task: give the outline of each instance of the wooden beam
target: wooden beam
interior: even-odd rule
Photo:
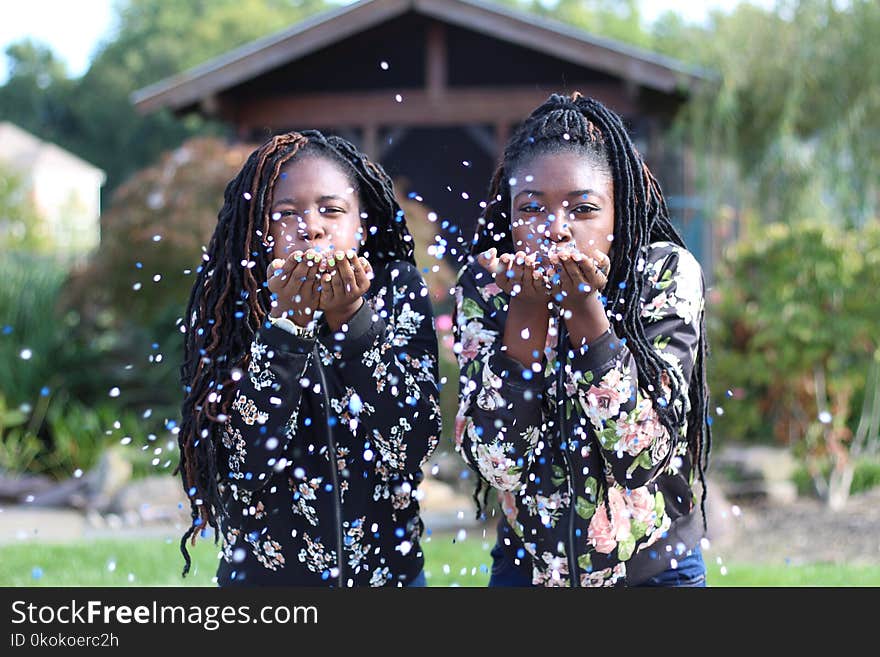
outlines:
[[[601,39],[555,21],[549,21],[520,12],[490,9],[489,7],[452,0],[412,0],[418,12],[437,20],[559,58],[563,60],[625,78],[666,93],[676,92],[697,82],[696,70],[675,60],[627,46],[609,39]]]
[[[514,124],[520,121],[558,89],[533,87],[470,87],[466,89],[449,88],[441,99],[433,99],[425,89],[399,90],[378,92],[305,94],[241,99],[238,107],[228,114],[228,118],[239,123],[276,129],[292,125],[322,129],[351,126],[359,127],[378,122],[391,126],[455,126],[476,123],[496,125],[500,123]],[[591,96],[623,115],[632,114],[637,109],[618,84],[574,84],[569,87],[579,89],[584,95]],[[400,94],[401,103],[394,97]]]
[[[378,126],[374,123],[366,123],[363,127],[362,151],[372,157],[378,157],[371,155],[378,152]],[[305,124],[303,125],[317,126],[317,124],[312,123],[310,124]],[[327,127],[338,127],[336,126],[324,126]]]
[[[221,92],[243,82],[250,80],[274,68],[282,66],[352,36],[366,31],[401,15],[411,8],[411,0],[383,0],[383,2],[368,2],[323,13],[298,23],[287,30],[249,43],[198,66],[136,91],[130,97],[137,111],[144,114],[166,107],[176,111],[196,103],[205,95]]]
[[[428,25],[426,43],[426,69],[425,76],[427,93],[429,98],[439,101],[443,97],[447,87],[448,74],[446,28],[443,24],[435,21]]]

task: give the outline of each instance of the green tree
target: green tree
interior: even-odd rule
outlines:
[[[0,162],[0,251],[21,250],[43,251],[46,245],[38,229],[40,220],[38,212],[29,194],[29,190],[20,177],[8,167]]]
[[[682,125],[689,131],[702,161],[702,189],[716,202],[733,200],[741,208],[759,209],[762,221],[793,221],[809,216],[856,227],[877,216],[880,205],[880,153],[875,146],[880,130],[880,68],[865,64],[880,58],[880,4],[870,0],[837,3],[824,0],[790,0],[769,11],[744,3],[729,14],[714,12],[705,28],[696,27],[667,14],[654,25],[654,48],[718,72],[718,83],[705,86],[682,116]],[[729,159],[736,165],[734,177],[720,164]]]
[[[635,46],[649,47],[651,43],[651,32],[645,28],[641,13],[639,0],[496,0],[499,4],[503,4],[571,25],[589,32],[599,37],[618,40]]]
[[[10,120],[46,140],[53,141],[106,171],[108,177],[103,196],[109,200],[114,189],[131,174],[157,159],[159,154],[195,134],[219,134],[224,128],[193,117],[180,121],[166,111],[141,117],[129,102],[132,91],[204,62],[243,44],[285,28],[311,14],[332,5],[324,0],[219,0],[180,3],[169,0],[118,0],[115,6],[115,30],[100,47],[84,77],[72,80],[48,47],[28,42],[13,45],[6,53],[10,60],[10,78],[0,90],[0,119]]]

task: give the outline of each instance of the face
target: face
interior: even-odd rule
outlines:
[[[282,168],[273,191],[270,207],[270,234],[272,241],[273,258],[286,259],[293,251],[311,249],[323,251],[357,250],[361,243],[362,233],[359,199],[348,176],[336,162],[320,156],[309,156],[304,158],[294,158]]]
[[[521,165],[511,175],[511,215],[514,250],[529,253],[545,254],[550,250],[574,248],[585,253],[597,248],[607,255],[610,251],[614,229],[613,181],[607,167],[598,165],[588,156],[571,152],[539,155]]]

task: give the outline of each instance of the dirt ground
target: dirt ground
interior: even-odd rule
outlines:
[[[820,562],[860,564],[880,564],[880,488],[852,496],[843,511],[832,511],[817,499],[801,498],[787,504],[737,504],[713,494],[710,481],[708,506],[710,558],[721,556],[725,562],[743,562],[793,565]]]

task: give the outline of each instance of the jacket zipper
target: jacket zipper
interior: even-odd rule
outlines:
[[[574,486],[574,469],[570,456],[570,447],[564,433],[564,389],[563,385],[564,367],[564,359],[562,351],[565,341],[566,331],[560,317],[559,326],[559,337],[557,345],[557,361],[559,366],[557,371],[556,390],[557,419],[559,427],[560,439],[565,441],[564,456],[568,472],[567,481],[570,501],[568,535],[568,543],[567,558],[569,569],[570,587],[574,588],[578,587],[575,531],[576,507],[576,500]]]
[[[327,445],[331,464],[331,478],[333,487],[334,503],[334,513],[336,525],[337,551],[337,568],[338,572],[337,583],[340,588],[344,586],[344,579],[343,568],[344,564],[343,555],[343,528],[336,447],[329,421],[330,417],[330,403],[326,379],[320,356],[317,339],[313,349],[315,357],[315,363],[319,373],[324,404],[325,416],[325,429]]]

